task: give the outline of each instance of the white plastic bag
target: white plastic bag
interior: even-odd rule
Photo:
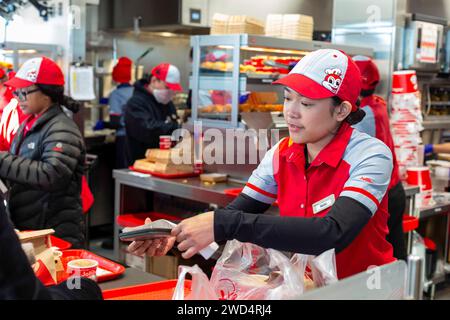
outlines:
[[[178,275],[179,273],[178,281],[173,295],[171,300],[217,300],[217,297],[211,287],[208,278],[204,272],[197,266],[199,265],[195,265],[191,267],[185,266],[179,266]],[[192,275],[191,291],[185,298],[184,286],[185,278],[188,273]]]
[[[322,287],[334,283],[338,281],[335,256],[335,249],[331,249],[324,252],[318,256],[299,254],[294,254],[291,259],[291,262],[297,270],[297,274],[305,275],[302,278],[305,289],[309,289],[312,287]]]
[[[311,255],[295,254],[290,259],[279,251],[271,249],[265,249],[250,243],[244,243],[235,240],[227,242],[222,254],[215,267],[210,280],[197,265],[192,267],[180,266],[177,285],[172,300],[265,300],[294,299],[302,294],[305,290],[330,284],[338,281],[337,275],[334,249],[329,250],[316,257]],[[184,297],[184,286],[185,278],[188,273],[192,275],[191,293]]]
[[[266,299],[271,300],[294,297],[303,293],[303,282],[295,267],[285,255],[278,251],[271,249],[265,249],[250,243],[242,243],[236,240],[227,242],[222,255],[215,267],[210,280],[211,285],[220,299],[227,300],[262,300]]]

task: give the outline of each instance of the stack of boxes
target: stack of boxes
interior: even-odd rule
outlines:
[[[305,15],[299,14],[271,14],[267,16],[266,23],[265,34],[266,36],[289,39],[294,40],[312,40],[314,27],[313,17]]]

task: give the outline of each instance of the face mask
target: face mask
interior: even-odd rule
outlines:
[[[160,103],[164,105],[168,104],[172,99],[173,95],[173,94],[172,90],[166,89],[154,89],[153,92],[153,94],[156,100]]]

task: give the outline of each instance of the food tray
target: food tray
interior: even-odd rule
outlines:
[[[71,243],[59,238],[52,235],[50,235],[51,243],[53,247],[56,247],[60,249],[58,250],[66,250],[71,248],[72,246],[72,244]]]
[[[182,178],[195,177],[199,175],[199,173],[189,172],[191,173],[182,173],[170,174],[158,173],[156,172],[139,169],[137,169],[132,166],[130,166],[129,169],[136,172],[142,173],[149,174],[155,177],[170,179]]]
[[[79,259],[92,259],[98,261],[97,278],[97,282],[103,282],[109,280],[114,279],[124,273],[125,267],[119,264],[85,250],[66,250],[62,252],[61,260],[63,264],[65,270],[67,270],[67,263],[72,260]],[[65,276],[61,278],[61,282],[66,279],[70,276],[65,272]]]

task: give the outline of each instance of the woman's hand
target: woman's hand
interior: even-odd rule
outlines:
[[[201,214],[194,217],[183,220],[173,229],[171,234],[176,237],[176,239],[179,243],[177,248],[181,251],[185,251],[182,255],[183,259],[188,259],[206,247],[214,241],[214,212],[213,211]]]
[[[174,237],[168,237],[170,238],[165,238],[149,240],[141,241],[133,241],[128,247],[128,251],[133,254],[138,256],[142,256],[145,254],[148,256],[161,256],[166,255],[168,251],[172,248],[175,242],[176,238]],[[151,224],[151,219],[147,218],[145,221],[145,224]]]

